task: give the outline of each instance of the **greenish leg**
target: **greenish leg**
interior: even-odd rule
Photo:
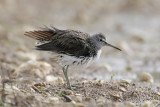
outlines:
[[[63,71],[65,78],[66,79],[68,88],[72,90],[72,88],[70,82],[68,78],[68,74],[67,73],[69,65],[63,67]]]

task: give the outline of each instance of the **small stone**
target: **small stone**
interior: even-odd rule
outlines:
[[[152,103],[155,107],[157,107],[158,103],[159,105],[159,100],[153,100]]]
[[[17,86],[12,86],[12,90],[13,89],[17,91],[20,91],[19,88],[15,87]]]
[[[132,69],[132,67],[128,64],[126,67],[127,72],[128,71],[131,71]]]
[[[144,42],[145,41],[142,35],[136,34],[134,34],[132,38],[134,38],[132,39],[138,42]]]
[[[80,95],[73,95],[71,96],[72,100],[74,100],[76,102],[81,103],[82,101],[82,96]]]
[[[125,107],[136,107],[136,105],[134,103],[130,102],[126,101],[128,102],[125,102]]]
[[[63,83],[64,85],[64,81],[62,77],[56,77],[58,78],[57,81],[59,83]]]
[[[58,79],[56,77],[52,75],[48,75],[47,77],[46,75],[46,79],[45,77],[46,81],[50,83],[50,82],[54,82]]]
[[[83,85],[88,83],[90,81],[84,80],[82,82]]]
[[[104,82],[103,80],[98,80],[94,82],[96,83],[95,84],[99,86],[102,86]]]
[[[148,82],[153,83],[154,82],[153,78],[151,74],[147,72],[143,72],[140,77],[140,81],[144,82]]]
[[[59,98],[57,97],[50,97],[49,99],[51,103],[60,103]]]
[[[119,91],[125,92],[127,90],[123,87],[118,88],[121,90]]]
[[[123,79],[122,80],[121,78],[120,83],[124,83],[129,84],[131,83],[131,80]]]
[[[105,103],[105,98],[103,97],[99,97],[101,98],[97,99],[96,103],[97,101],[97,104],[101,104]]]
[[[43,76],[40,70],[41,69],[33,69],[30,71],[32,75],[33,74],[36,78],[43,78]]]
[[[66,95],[72,95],[73,93],[73,91],[69,90],[62,90],[62,93]]]
[[[76,103],[75,102],[74,107],[85,107],[84,104],[80,103]]]
[[[142,105],[141,107],[156,107],[158,103],[156,103],[153,101],[154,102],[149,101],[145,101]]]
[[[64,81],[62,77],[56,77],[52,75],[48,75],[47,77],[46,75],[46,81],[49,83],[54,83],[52,84],[59,83],[64,83]]]
[[[89,104],[94,104],[92,105],[96,104],[95,100],[94,99],[90,97],[87,97],[85,98],[83,103],[86,105]]]
[[[89,97],[87,97],[86,96],[85,101],[91,101],[93,99]]]
[[[28,100],[34,100],[35,98],[35,96],[33,95],[27,95],[26,98]]]
[[[156,90],[155,95],[156,93],[159,97],[160,96],[160,92],[157,92]]]
[[[47,84],[43,82],[39,83],[37,83],[33,85],[37,87],[39,86],[40,87],[45,87]]]
[[[119,94],[115,93],[111,94],[112,97],[116,100],[122,99],[121,98],[121,96]]]

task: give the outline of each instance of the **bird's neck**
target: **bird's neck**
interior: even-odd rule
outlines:
[[[98,51],[102,48],[101,47],[94,39],[89,39],[88,42],[90,46],[90,53],[92,53],[92,56],[97,56]]]

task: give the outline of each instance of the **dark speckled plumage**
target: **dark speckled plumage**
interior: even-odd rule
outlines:
[[[92,43],[90,39],[90,35],[89,34],[74,30],[60,30],[56,28],[52,27],[53,28],[46,28],[42,30],[34,31],[30,31],[25,33],[25,35],[37,40],[38,40],[43,43],[43,42],[47,42],[41,45],[37,45],[36,47],[37,50],[52,51],[54,52],[66,54],[77,57],[88,57],[96,55],[96,50],[93,51],[93,48],[96,46],[92,47],[91,47],[93,43]],[[90,53],[92,52],[93,54]]]

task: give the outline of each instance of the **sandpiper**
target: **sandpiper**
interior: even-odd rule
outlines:
[[[70,30],[61,30],[54,27],[49,27],[51,28],[46,27],[46,28],[40,30],[24,32],[26,33],[24,35],[28,36],[39,41],[37,41],[36,49],[39,50],[45,51],[49,51],[53,52],[53,56],[57,59],[58,62],[62,67],[63,72],[66,79],[68,88],[71,89],[72,89],[68,76],[67,71],[68,73],[68,68],[71,66],[89,65],[92,62],[100,57],[101,52],[101,48],[104,46],[108,46],[112,47],[121,51],[122,50],[106,42],[106,40],[105,36],[101,33],[95,34],[90,36],[88,33],[80,32],[82,31]]]

